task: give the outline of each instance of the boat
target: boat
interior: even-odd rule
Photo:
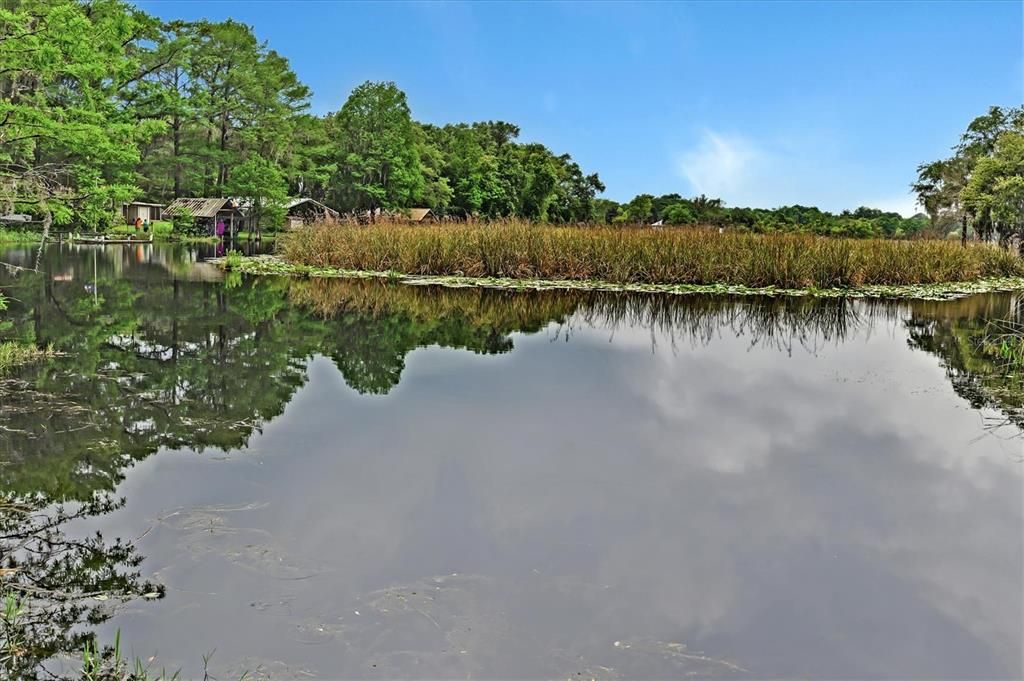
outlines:
[[[154,242],[151,236],[147,239],[135,238],[111,238],[103,235],[91,236],[76,235],[71,237],[72,243],[87,244],[100,244],[104,245],[123,244],[127,244],[131,245],[138,244],[150,244]]]

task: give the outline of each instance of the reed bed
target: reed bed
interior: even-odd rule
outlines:
[[[973,281],[990,278],[1024,276],[1024,259],[993,246],[976,244],[964,249],[957,243],[933,240],[854,240],[799,234],[764,235],[699,228],[594,227],[567,227],[515,222],[490,224],[422,225],[383,223],[362,226],[333,224],[313,225],[284,236],[280,248],[286,261],[309,266],[422,275],[602,281],[618,284],[724,284],[754,287],[809,288],[839,288],[869,285],[914,285]]]

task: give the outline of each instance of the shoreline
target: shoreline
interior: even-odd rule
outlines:
[[[561,280],[471,277],[452,275],[412,275],[395,272],[351,270],[288,263],[276,255],[244,256],[231,267],[227,267],[227,258],[215,258],[207,260],[225,270],[258,276],[288,276],[312,278],[382,279],[407,285],[438,286],[453,288],[486,288],[506,290],[580,290],[614,292],[657,293],[676,295],[705,294],[756,296],[783,296],[833,298],[877,298],[931,300],[950,300],[983,293],[1024,291],[1024,277],[1010,277],[983,279],[970,282],[957,282],[905,285],[868,285],[852,288],[810,288],[796,289],[772,287],[752,287],[730,284],[620,284],[604,281],[582,280]]]

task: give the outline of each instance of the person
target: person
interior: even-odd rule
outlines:
[[[137,216],[135,220],[135,228],[137,232],[141,227],[143,222],[141,216]]]
[[[223,237],[225,230],[225,224],[222,219],[217,221],[216,228],[216,236]]]
[[[148,234],[150,227],[150,222],[148,218],[144,221],[143,226],[143,230],[144,234]]]

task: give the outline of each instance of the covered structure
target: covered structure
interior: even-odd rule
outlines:
[[[124,203],[122,206],[122,216],[127,224],[133,224],[140,217],[143,221],[149,220],[151,222],[162,219],[163,205],[156,203],[137,202]]]
[[[282,225],[269,225],[264,221],[265,227],[294,229],[306,225],[322,221],[336,221],[340,219],[339,212],[314,199],[306,197],[304,198],[289,198],[285,204],[285,216]],[[245,217],[243,226],[251,232],[258,232],[257,216],[252,203],[247,201],[241,201],[240,208]]]
[[[225,224],[227,233],[233,237],[237,230],[241,225],[244,217],[237,200],[229,198],[183,198],[176,199],[162,211],[164,217],[173,218],[179,216],[190,216],[211,235],[215,234],[216,224],[221,221]]]
[[[337,211],[311,198],[297,198],[289,200],[286,209],[285,228],[292,229],[316,222],[328,220],[337,220],[341,217]]]
[[[437,219],[431,209],[427,208],[411,208],[409,211],[409,220],[415,223],[429,222],[433,222]]]

